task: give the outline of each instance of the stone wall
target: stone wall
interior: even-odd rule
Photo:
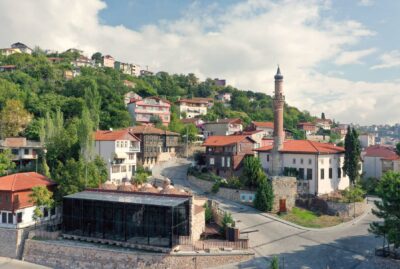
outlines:
[[[255,192],[246,190],[240,190],[221,187],[220,186],[218,193],[216,193],[216,196],[229,200],[237,202],[243,202],[241,199],[241,195],[244,194],[248,195],[249,194],[255,194]],[[211,192],[212,187],[214,184],[213,182],[200,179],[190,175],[188,175],[188,179],[190,183],[201,189],[202,191],[207,192]]]
[[[196,241],[200,239],[200,235],[205,231],[205,211],[203,207],[202,210],[198,212],[195,211],[193,215],[193,219],[192,228],[191,233],[192,231],[192,237],[193,241]]]
[[[23,229],[3,228],[0,228],[0,256],[13,258],[17,258],[21,257],[25,238],[27,238],[29,230],[31,230],[27,228]]]
[[[285,199],[286,201],[286,208],[289,212],[295,205],[296,198],[297,192],[297,181],[295,177],[273,177],[272,180],[272,185],[274,193],[274,201],[273,212],[279,212],[279,204],[281,199]]]
[[[126,250],[99,248],[93,245],[74,244],[74,242],[54,241],[47,241],[27,240],[24,253],[24,260],[30,262],[54,268],[84,268],[89,269],[118,268],[148,268],[161,269],[172,268],[176,269],[199,268],[206,268],[224,265],[225,264],[246,261],[254,258],[254,254],[247,251],[235,251],[211,254],[212,253],[197,253],[191,252],[176,254],[166,254],[139,252]]]
[[[349,203],[341,203],[337,202],[327,201],[327,213],[331,215],[335,215],[346,218],[351,217],[355,217],[359,216],[365,212],[367,205],[365,199],[363,202]]]

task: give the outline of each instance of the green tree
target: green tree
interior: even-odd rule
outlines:
[[[36,207],[34,211],[33,218],[35,221],[39,221],[43,216],[42,208],[43,209],[44,208],[51,209],[54,205],[53,193],[52,192],[48,190],[46,186],[37,186],[32,188],[32,192],[30,195],[30,200]]]
[[[211,208],[210,207],[208,203],[209,202],[206,202],[203,207],[205,208],[205,221],[206,223],[210,223],[211,222],[213,217]]]
[[[256,188],[261,185],[261,184],[266,178],[266,176],[262,168],[261,163],[259,158],[252,156],[246,156],[244,160],[243,172],[241,176],[242,180],[244,181],[247,186]]]
[[[98,64],[102,63],[102,54],[99,52],[94,53],[91,57],[91,59],[95,61],[96,64]]]
[[[232,217],[231,213],[227,212],[224,212],[223,218],[221,222],[221,227],[222,225],[221,230],[224,234],[225,232],[228,227],[232,227],[234,223],[234,221]]]
[[[347,132],[345,139],[345,153],[344,164],[343,168],[345,172],[349,177],[351,184],[354,185],[356,181],[360,177],[361,147],[360,143],[358,139],[358,135],[357,131],[349,126]]]
[[[0,153],[0,176],[6,175],[10,170],[15,168],[15,163],[12,161],[13,157],[13,156],[10,149],[6,149],[1,152]]]
[[[375,234],[379,236],[385,236],[389,244],[393,244],[395,249],[400,247],[400,173],[389,171],[383,175],[378,185],[377,190],[377,194],[381,201],[374,201],[377,208],[372,210],[373,214],[379,218],[383,220],[383,224],[381,221],[373,222],[370,226],[370,231]]]
[[[16,136],[27,127],[32,118],[31,114],[25,110],[21,101],[17,100],[7,100],[5,106],[0,114],[0,136],[5,137]]]
[[[132,183],[138,186],[139,185],[141,185],[147,182],[148,180],[148,174],[145,172],[136,172],[136,173],[133,177]]]
[[[257,189],[257,190],[254,201],[254,206],[259,210],[264,212],[268,212],[272,210],[273,208],[274,195],[271,181],[269,180],[263,180],[261,184]]]

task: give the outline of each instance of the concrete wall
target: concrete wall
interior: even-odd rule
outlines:
[[[233,189],[220,187],[218,192],[216,196],[229,200],[237,202],[246,203],[248,203],[246,204],[253,203],[249,201],[249,197],[254,197],[255,193],[254,191],[242,190]],[[202,191],[207,192],[211,192],[211,189],[214,184],[213,182],[200,179],[197,178],[193,176],[189,175],[188,178],[189,182],[202,190]],[[244,198],[245,196],[245,199],[241,199]]]
[[[379,179],[381,178],[382,174],[382,162],[380,157],[372,157],[366,156],[364,157],[363,168],[364,176],[365,178],[372,177]]]
[[[236,262],[245,261],[253,258],[254,254],[250,252],[236,251],[213,254],[204,253],[198,254],[192,252],[183,254],[165,254],[137,252],[126,250],[98,248],[93,245],[89,245],[75,244],[70,242],[56,241],[47,241],[27,240],[23,258],[26,261],[54,268],[84,268],[88,269],[117,268],[148,268],[161,269],[172,268],[176,269],[199,268],[208,268]]]

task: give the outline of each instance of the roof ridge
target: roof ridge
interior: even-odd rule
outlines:
[[[315,146],[313,142],[315,141],[307,140],[305,141],[308,141],[317,152],[320,153],[319,149]]]
[[[14,187],[17,179],[16,176],[20,173],[15,173],[13,176],[13,182],[11,187],[11,191],[14,191]]]

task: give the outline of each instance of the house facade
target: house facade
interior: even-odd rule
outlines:
[[[332,121],[329,119],[316,119],[315,124],[318,127],[324,130],[329,130],[331,129]]]
[[[263,135],[266,137],[272,137],[274,129],[274,123],[272,122],[262,122],[252,121],[247,128],[248,131],[262,131]]]
[[[232,100],[231,99],[232,94],[227,92],[220,92],[217,96],[217,100],[218,100],[224,103],[228,103]]]
[[[0,177],[0,228],[10,228],[17,229],[35,225],[35,221],[33,218],[36,206],[31,201],[30,195],[32,194],[32,187],[45,186],[51,191],[55,191],[56,183],[42,175],[34,172],[28,172],[24,173],[18,173]],[[38,221],[46,221],[56,217],[56,212],[55,208],[51,209],[47,208],[41,208],[44,217]]]
[[[336,146],[332,144],[315,142],[307,140],[287,140],[283,142],[283,146],[279,151],[279,156],[278,160],[280,169],[279,174],[286,176],[297,176],[298,188],[299,193],[317,195],[326,194],[349,187],[349,177],[343,172],[344,152],[344,148]],[[269,175],[270,173],[273,161],[272,154],[273,145],[269,145],[256,150],[260,159],[262,166]]]
[[[122,182],[129,181],[136,171],[137,163],[137,155],[140,151],[140,139],[126,129],[121,130],[109,131],[96,131],[94,135],[95,139],[95,153],[102,157],[102,158],[107,165],[109,180],[118,184]]]
[[[115,61],[114,66],[114,68],[121,71],[122,73],[134,76],[140,76],[140,66],[136,64],[125,63],[117,61]]]
[[[254,156],[254,149],[256,142],[248,136],[244,135],[233,135],[229,136],[209,136],[202,145],[206,148],[205,152],[206,160],[206,165],[209,170],[220,176],[224,177],[228,177],[235,176],[239,175],[242,167],[243,161],[246,156]]]
[[[19,168],[30,167],[34,167],[40,151],[44,150],[44,146],[40,142],[36,141],[27,140],[26,138],[22,137],[11,137],[9,138],[5,138],[4,140],[0,140],[0,151],[7,149],[10,149],[13,156],[12,158],[13,160]]]
[[[140,152],[138,152],[138,163],[144,167],[151,168],[156,164],[161,161],[165,161],[170,159],[176,157],[176,150],[179,145],[179,134],[172,132],[156,128],[152,126],[146,125],[140,125],[127,128],[128,131],[133,134],[140,139],[141,143],[140,148]]]
[[[149,98],[137,99],[131,99],[128,105],[128,110],[132,118],[133,122],[142,123],[146,124],[151,123],[151,119],[154,117],[158,117],[162,120],[163,125],[168,126],[170,119],[170,110],[171,104],[167,101],[158,97],[147,97]]]
[[[114,68],[115,59],[110,55],[106,55],[102,57],[102,66],[105,67]]]
[[[18,49],[23,53],[32,54],[33,50],[26,45],[20,42],[18,42],[11,45],[12,50],[13,49]]]
[[[367,148],[376,144],[375,137],[375,135],[371,133],[363,133],[359,135],[359,140],[362,148]]]
[[[81,55],[76,59],[70,63],[76,68],[83,67],[94,67],[95,65],[95,61],[85,56]]]
[[[212,122],[207,122],[203,124],[203,134],[205,138],[209,137],[210,136],[226,136],[234,134],[240,132],[244,131],[243,130],[242,120],[238,118],[234,118],[236,119],[217,119],[216,121]]]
[[[399,157],[396,152],[394,147],[379,145],[375,145],[367,147],[362,153],[364,176],[366,178],[370,177],[380,179],[385,172],[389,170],[397,171],[396,170],[398,167],[398,163]]]
[[[307,136],[309,135],[313,135],[317,133],[318,129],[318,128],[315,124],[308,122],[301,122],[297,124],[297,128],[300,130],[303,130]]]
[[[202,115],[206,115],[207,114],[207,110],[209,106],[209,101],[202,99],[196,99],[192,98],[194,99],[182,99],[178,101],[177,102],[181,116],[179,117],[183,118],[182,115],[183,113],[186,114],[186,118],[194,118]]]
[[[1,49],[0,50],[0,54],[5,56],[9,56],[16,53],[22,53],[20,49],[16,48],[3,48]]]

